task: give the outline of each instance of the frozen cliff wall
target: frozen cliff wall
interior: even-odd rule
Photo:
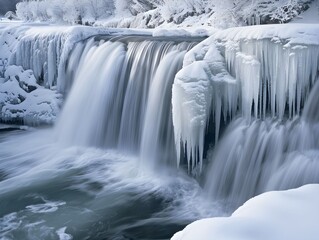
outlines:
[[[18,122],[33,125],[53,123],[57,116],[62,102],[62,95],[60,93],[67,91],[71,84],[67,84],[65,67],[69,59],[69,54],[75,43],[93,35],[106,32],[106,30],[100,30],[84,27],[62,27],[43,25],[39,24],[35,25],[25,24],[13,24],[0,27],[0,93],[1,120],[5,122]]]
[[[290,118],[300,115],[301,109],[309,94],[310,90],[318,77],[319,61],[319,30],[318,25],[299,25],[274,25],[236,28],[219,31],[187,53],[184,62],[184,67],[176,76],[172,92],[173,118],[176,147],[179,158],[185,156],[188,160],[188,166],[191,162],[191,170],[202,165],[205,132],[211,116],[215,125],[215,139],[218,138],[221,119],[227,120],[239,115],[243,116],[248,122],[253,118],[264,118],[268,116],[279,119]]]

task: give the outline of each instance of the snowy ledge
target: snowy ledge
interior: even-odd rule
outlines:
[[[223,217],[199,220],[189,225],[183,230],[175,234],[171,240],[195,240],[193,239],[208,240],[214,239],[223,240],[236,240],[241,239],[250,240],[284,240],[282,239],[296,240],[305,239],[310,240],[314,240],[318,239],[319,233],[318,223],[319,209],[319,184],[306,185],[300,188],[286,191],[270,192],[265,193],[249,200],[229,217]]]
[[[214,38],[222,40],[229,40],[236,41],[247,40],[245,41],[252,40],[271,39],[275,41],[277,39],[287,40],[287,43],[293,44],[314,45],[319,45],[319,24],[277,24],[273,25],[259,25],[244,27],[231,28],[219,31],[213,34]]]

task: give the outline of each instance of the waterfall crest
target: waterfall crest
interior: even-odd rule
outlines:
[[[96,147],[117,148],[124,151],[138,154],[141,153],[143,161],[155,164],[157,157],[162,161],[176,163],[173,131],[171,103],[171,89],[175,75],[180,70],[185,52],[191,48],[195,43],[185,42],[136,40],[136,37],[129,40],[125,37],[107,41],[90,39],[83,43],[78,43],[70,56],[66,73],[73,81],[73,86],[69,93],[64,107],[56,127],[56,132],[60,142],[67,145],[91,146]]]

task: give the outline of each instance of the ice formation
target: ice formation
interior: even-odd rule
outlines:
[[[238,90],[235,79],[227,72],[225,62],[212,39],[208,39],[195,47],[185,56],[183,69],[176,75],[172,91],[173,120],[178,164],[179,165],[181,157],[181,149],[185,150],[189,169],[194,169],[197,163],[200,162],[200,170],[202,167],[202,161],[204,145],[204,138],[209,118],[212,112],[216,123],[215,140],[218,136],[220,119],[222,114],[226,117],[228,115],[232,116],[236,110],[237,106],[236,102],[237,98]]]
[[[204,139],[210,123],[214,123],[215,143],[218,139],[222,121],[232,120],[236,116],[241,116],[249,122],[257,118],[265,119],[270,116],[282,120],[300,115],[301,110],[318,75],[319,36],[318,25],[291,24],[286,26],[267,26],[238,28],[223,30],[214,30],[211,36],[186,53],[183,63],[183,69],[176,74],[172,89],[172,114],[175,145],[177,157],[177,165],[186,157],[189,170],[202,169],[205,143]],[[105,42],[98,43],[100,38],[88,41],[89,37],[101,34],[132,34],[132,32],[121,30],[102,30],[97,28],[77,27],[32,26],[26,25],[0,28],[2,45],[1,59],[2,75],[8,65],[19,65],[26,69],[32,69],[37,84],[54,92],[67,93],[74,82],[86,82],[84,89],[94,89],[94,85],[86,79],[100,79],[102,85],[107,84],[109,89],[114,89],[113,93],[102,92],[96,96],[104,95],[96,106],[108,102],[106,108],[99,113],[105,121],[96,131],[106,130],[107,134],[99,134],[88,128],[81,141],[91,141],[89,135],[99,135],[100,140],[95,139],[98,143],[104,145],[136,150],[140,148],[142,142],[149,142],[144,126],[148,118],[148,105],[160,106],[161,99],[153,100],[149,97],[156,71],[166,54],[173,49],[168,36],[166,45],[156,43],[156,39],[163,39],[163,35],[170,35],[170,31],[159,30],[154,32],[154,43],[146,41],[137,42],[134,38],[121,39],[116,37],[110,42],[126,44],[129,49],[120,51],[102,54],[94,53],[94,49],[100,48]],[[91,64],[96,61],[102,66],[111,58],[116,60],[124,73],[116,72],[116,68],[101,72],[98,77],[94,76],[99,68],[94,65],[95,73]],[[152,125],[158,133],[168,126],[167,120]],[[165,101],[165,120],[171,113]],[[90,118],[94,119],[99,111],[88,108],[92,113]],[[194,33],[180,31],[183,36],[190,36]],[[111,76],[109,81],[101,81],[104,75]],[[179,50],[188,50],[192,47],[182,46]],[[15,112],[9,107],[1,110]],[[93,62],[91,55],[98,55]],[[175,56],[171,56],[170,60],[174,62]],[[47,102],[51,103],[52,99],[48,97]],[[76,102],[84,100],[74,98]],[[167,81],[174,75],[174,70]],[[169,91],[169,84],[164,92]],[[120,79],[116,84],[114,79]],[[87,92],[88,97],[93,93]],[[138,69],[142,65],[144,70]],[[170,93],[166,96],[170,100]],[[140,151],[146,153],[145,148]],[[114,54],[119,54],[116,59]],[[87,105],[83,101],[82,106]]]
[[[189,163],[191,162],[191,169],[195,168],[197,164],[202,165],[205,131],[211,115],[214,116],[216,140],[219,134],[221,115],[230,119],[237,114],[242,115],[249,123],[252,117],[264,119],[269,116],[282,120],[287,116],[291,118],[299,115],[313,85],[318,77],[319,57],[319,46],[318,25],[300,25],[274,26],[250,27],[229,29],[215,32],[211,37],[201,43],[187,54],[184,60],[183,68],[177,75],[174,83],[172,100],[173,108],[173,118],[176,147],[179,159],[184,155],[179,152],[183,147]]]
[[[107,30],[95,29],[89,29],[84,27],[51,26],[39,24],[37,25],[18,23],[0,27],[0,75],[2,84],[0,85],[1,91],[1,120],[5,122],[17,122],[32,125],[54,123],[61,104],[61,95],[56,92],[62,93],[67,92],[71,85],[66,77],[65,67],[69,59],[69,54],[75,43],[90,36],[100,33],[107,33]],[[24,81],[31,81],[32,78],[32,85]]]

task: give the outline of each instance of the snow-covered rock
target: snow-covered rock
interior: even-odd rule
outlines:
[[[76,43],[94,35],[110,33],[105,29],[97,29],[89,27],[79,26],[59,26],[44,24],[15,23],[11,24],[4,24],[0,23],[0,104],[1,110],[0,117],[1,121],[20,122],[33,125],[36,124],[52,123],[58,114],[61,103],[61,96],[56,92],[65,93],[70,85],[66,76],[66,65],[68,62],[70,53]]]
[[[214,239],[223,240],[236,240],[241,239],[250,240],[280,240],[284,239],[295,240],[305,239],[310,240],[314,240],[318,238],[319,232],[318,223],[319,207],[318,203],[319,199],[319,184],[307,185],[300,188],[292,190],[277,192],[268,192],[251,199],[236,211],[229,217],[223,217],[199,220],[187,226],[184,230],[177,233],[172,237],[172,240],[192,240],[196,239],[205,240],[210,240]]]
[[[4,78],[0,78],[0,119],[5,122],[22,123],[30,125],[49,124],[53,123],[58,114],[62,100],[62,95],[53,90],[47,89],[37,84],[32,70],[25,70],[20,66],[13,65],[8,67],[4,73]]]

